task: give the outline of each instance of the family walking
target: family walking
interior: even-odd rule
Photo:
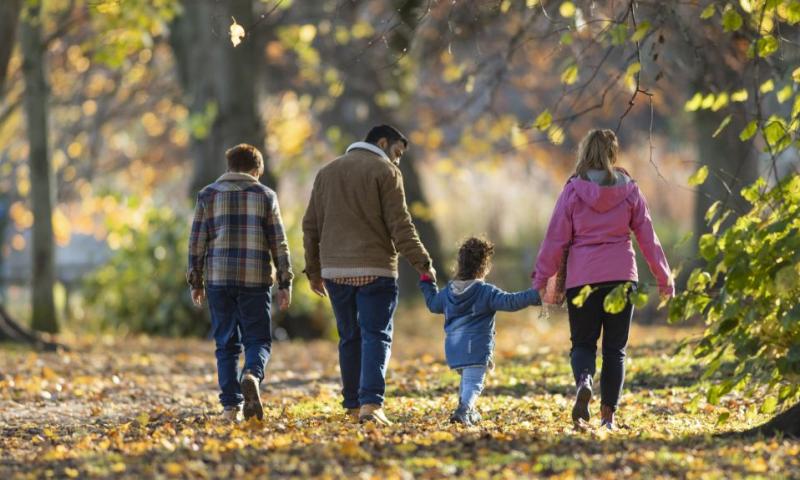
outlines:
[[[362,142],[357,142],[317,173],[302,225],[306,274],[315,293],[329,297],[336,320],[344,410],[356,421],[392,425],[384,410],[386,372],[391,353],[394,315],[398,304],[398,255],[402,255],[420,274],[420,285],[428,310],[444,315],[445,353],[448,365],[460,373],[459,403],[450,420],[469,425],[480,422],[476,404],[493,361],[496,311],[518,311],[534,304],[567,302],[572,346],[570,356],[577,389],[571,417],[575,423],[589,421],[598,341],[602,332],[601,425],[612,428],[624,380],[624,359],[633,309],[629,300],[621,313],[609,314],[603,308],[605,296],[620,284],[629,283],[635,290],[638,277],[630,233],[634,233],[663,296],[673,296],[674,290],[669,267],[655,231],[641,190],[625,170],[615,166],[619,149],[616,136],[611,130],[591,130],[580,143],[575,171],[561,192],[537,258],[531,289],[510,294],[484,280],[492,267],[493,244],[484,238],[468,238],[459,248],[455,278],[439,291],[435,269],[408,212],[399,162],[409,143],[405,136],[389,125],[372,127]],[[244,143],[225,152],[229,171],[199,193],[190,237],[188,278],[193,301],[199,306],[207,299],[211,315],[223,416],[231,421],[264,416],[259,387],[271,352],[271,288],[275,277],[279,309],[290,308],[293,275],[276,193],[259,182],[265,164],[259,150]],[[580,307],[571,302],[587,284],[592,290]],[[244,368],[239,372],[239,355],[244,350]]]

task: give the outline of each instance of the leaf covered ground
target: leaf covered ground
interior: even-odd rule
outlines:
[[[176,478],[251,477],[433,478],[442,477],[493,478],[533,477],[640,478],[800,478],[800,444],[797,440],[752,438],[719,435],[756,425],[768,418],[758,413],[758,398],[726,397],[719,406],[710,406],[698,397],[701,370],[687,353],[674,354],[677,342],[693,331],[662,327],[635,327],[632,334],[627,381],[616,432],[575,430],[568,419],[573,391],[568,362],[565,322],[557,317],[551,325],[538,320],[532,312],[499,319],[496,367],[478,404],[485,420],[476,428],[449,425],[448,414],[456,405],[457,376],[442,363],[440,320],[411,312],[399,315],[388,385],[387,413],[397,423],[391,428],[361,426],[346,420],[339,406],[338,370],[335,343],[275,343],[264,389],[266,421],[229,425],[219,420],[212,343],[202,340],[136,338],[75,340],[71,352],[43,354],[8,345],[0,346],[0,478],[172,477]],[[718,425],[719,415],[729,413],[729,421]]]

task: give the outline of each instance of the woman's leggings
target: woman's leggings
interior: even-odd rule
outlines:
[[[566,291],[572,348],[570,354],[572,371],[577,383],[584,372],[593,377],[596,370],[596,358],[597,342],[602,332],[602,354],[603,358],[600,382],[602,404],[616,410],[621,393],[624,380],[624,365],[630,326],[633,313],[633,305],[628,300],[622,312],[614,314],[606,312],[604,308],[604,299],[618,285],[626,282],[609,282],[593,285],[594,290],[580,308],[571,303],[583,287],[574,287]],[[633,284],[630,291],[635,291],[637,285]]]

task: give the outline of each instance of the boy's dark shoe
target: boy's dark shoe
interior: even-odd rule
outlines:
[[[264,412],[260,397],[259,386],[259,379],[248,370],[246,370],[243,374],[241,382],[241,388],[244,398],[244,404],[243,411],[244,419],[247,420],[254,416],[263,421]]]
[[[577,385],[577,391],[574,405],[572,411],[572,419],[575,424],[579,424],[581,419],[588,423],[590,417],[589,404],[592,398],[592,379],[588,372],[585,372],[580,375]]]

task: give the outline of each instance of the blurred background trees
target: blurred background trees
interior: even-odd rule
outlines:
[[[185,243],[194,194],[224,171],[223,150],[239,142],[253,143],[263,149],[268,167],[263,181],[279,192],[297,273],[303,270],[300,223],[314,173],[377,123],[395,123],[412,141],[402,166],[410,210],[442,277],[451,271],[454,246],[463,236],[484,233],[500,245],[492,278],[508,289],[525,287],[556,196],[572,170],[576,143],[590,127],[614,127],[622,142],[622,162],[646,192],[658,230],[673,266],[684,264],[682,280],[702,263],[694,240],[707,231],[706,211],[719,199],[728,210],[725,226],[750,208],[738,192],[762,175],[770,185],[798,170],[795,136],[781,152],[771,152],[765,136],[771,115],[783,114],[785,129],[795,132],[798,1],[607,2],[514,0],[451,2],[432,0],[197,0],[13,0],[0,4],[0,272],[9,311],[42,330],[118,329],[178,335],[206,333],[206,314],[191,308],[184,279]],[[326,301],[313,297],[298,274],[295,309],[277,318],[279,338],[330,336],[332,322]],[[416,301],[416,278],[404,264],[401,280],[407,303]],[[234,22],[246,32],[239,45],[232,44],[228,29]],[[637,320],[657,320],[653,303]],[[653,284],[642,263],[642,284],[647,289]]]

